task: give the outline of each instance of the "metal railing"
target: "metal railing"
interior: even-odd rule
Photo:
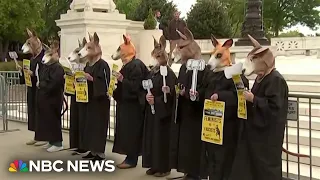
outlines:
[[[298,111],[296,119],[288,120],[283,147],[292,152],[308,155],[308,157],[298,157],[283,153],[282,157],[283,161],[283,173],[284,179],[307,180],[320,179],[320,154],[320,95],[290,94],[290,101],[294,101],[297,102],[297,109]],[[0,97],[2,108],[2,118],[12,121],[27,122],[27,118],[26,85],[20,85],[19,72],[0,72],[0,83],[3,90],[7,92],[5,96],[1,90]],[[111,102],[110,117],[111,124],[108,130],[108,140],[113,140],[114,136],[115,118],[115,114],[116,110],[115,106],[115,102],[112,98]],[[70,98],[66,96],[66,99],[69,105],[69,108],[62,118],[63,129],[69,130],[70,114]],[[4,130],[8,130],[8,123],[6,123],[6,128],[4,125]]]

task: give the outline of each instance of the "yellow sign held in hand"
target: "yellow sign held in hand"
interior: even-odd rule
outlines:
[[[89,101],[88,96],[88,87],[87,80],[85,76],[85,72],[83,71],[76,71],[75,74],[75,84],[76,98],[76,102],[87,103]]]
[[[74,85],[75,81],[75,78],[71,70],[71,69],[68,68],[63,66],[65,73],[65,84],[64,89],[65,93],[73,95],[75,94],[75,89]]]
[[[247,119],[247,114],[246,101],[244,96],[243,93],[245,90],[244,84],[242,80],[240,75],[233,75],[232,78],[235,85],[237,91],[238,103],[238,118],[245,119]]]
[[[221,145],[223,144],[223,136],[224,118],[225,106],[225,102],[217,101],[213,101],[206,99],[204,103],[204,107],[202,125],[202,131],[201,140],[205,142]]]
[[[115,89],[116,80],[117,80],[115,76],[114,77],[114,72],[117,72],[119,67],[117,66],[119,65],[113,64],[112,69],[112,74],[108,89],[108,93],[107,91],[109,97],[112,97],[113,96],[113,92]]]
[[[32,87],[32,83],[30,73],[29,75],[30,67],[30,62],[31,64],[30,60],[24,59],[23,60],[23,69],[25,80],[25,82],[26,86],[31,87]]]

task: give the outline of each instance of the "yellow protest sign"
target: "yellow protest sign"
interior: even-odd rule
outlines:
[[[119,67],[117,66],[119,65],[113,64],[112,69],[112,74],[108,89],[108,96],[111,97],[113,96],[113,92],[115,89],[116,80],[117,80],[116,76],[114,76],[114,72],[117,72]]]
[[[30,69],[30,62],[31,64],[30,60],[24,59],[23,60],[23,70],[25,79],[25,83],[27,85],[25,86],[32,87],[31,77],[29,73],[28,72]]]
[[[223,144],[223,136],[224,118],[225,106],[225,102],[217,101],[213,101],[206,99],[204,103],[204,107],[202,125],[202,131],[201,140],[205,142],[221,145]]]
[[[238,118],[245,119],[247,119],[247,114],[246,101],[244,96],[243,93],[245,90],[244,84],[242,80],[240,75],[233,75],[232,78],[235,85],[237,91],[238,103]]]
[[[75,88],[74,86],[75,82],[75,78],[71,70],[71,69],[68,68],[63,66],[65,73],[65,84],[64,89],[65,93],[73,95],[75,94]]]
[[[85,76],[85,72],[83,71],[76,71],[75,74],[75,84],[76,98],[76,102],[88,103],[87,102],[89,101],[88,96],[88,87],[87,80]]]

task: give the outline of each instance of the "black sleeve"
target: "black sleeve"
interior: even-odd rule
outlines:
[[[48,92],[51,93],[64,86],[64,72],[63,68],[59,65],[57,65],[50,71],[49,78],[50,79],[46,79],[42,81],[40,81],[39,85],[40,89],[43,89]]]
[[[142,89],[142,81],[144,78],[144,76],[142,70],[139,66],[140,65],[135,64],[134,67],[131,68],[131,71],[128,77],[124,77],[122,83],[122,97],[125,98],[130,98],[133,96],[139,97],[138,96]]]
[[[289,97],[287,96],[288,92],[288,88],[286,83],[285,80],[279,77],[275,77],[277,78],[273,78],[272,82],[268,82],[268,83],[265,90],[265,97],[261,97],[255,96],[253,100],[253,114],[254,112],[253,124],[259,127],[264,127],[269,126],[267,125],[274,122],[272,121],[279,119],[280,114],[280,110],[284,107],[286,102],[284,97]],[[286,101],[288,101],[287,98]]]
[[[218,101],[222,101],[225,102],[225,106],[228,107],[235,106],[236,108],[238,103],[237,92],[235,86],[232,79],[227,79],[224,83],[228,83],[227,89],[225,90],[214,92],[214,93],[218,94]]]
[[[92,77],[93,75],[93,96],[96,97],[107,96],[107,88],[110,82],[110,69],[107,63],[101,62],[99,65],[99,66],[95,72],[94,70]]]
[[[177,79],[173,71],[169,71],[167,76],[166,79],[167,86],[170,87],[170,92],[171,93],[167,94],[167,103],[164,102],[164,96],[163,92],[161,96],[159,96],[155,97],[154,103],[155,101],[155,106],[156,116],[160,119],[162,119],[171,115],[172,113],[172,109],[174,105],[175,99],[176,98],[175,85],[177,81]]]

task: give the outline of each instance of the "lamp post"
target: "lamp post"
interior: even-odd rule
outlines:
[[[247,3],[247,7],[246,14],[244,22],[242,26],[241,34],[241,38],[236,42],[235,41],[235,46],[250,46],[252,45],[250,40],[247,35],[249,34],[253,37],[262,45],[269,45],[271,44],[265,36],[264,30],[263,27],[263,23],[261,13],[262,15],[262,1],[260,0],[248,0]]]

